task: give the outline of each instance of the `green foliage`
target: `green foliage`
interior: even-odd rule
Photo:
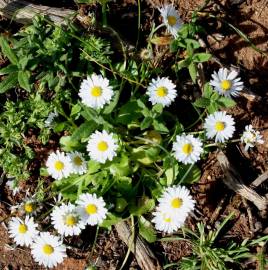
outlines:
[[[39,132],[39,140],[44,143],[48,140],[50,131],[44,127],[44,123],[51,109],[51,105],[41,99],[40,94],[32,95],[27,100],[14,102],[10,101],[7,101],[4,106],[3,111],[0,115],[0,156],[0,165],[7,174],[19,179],[25,179],[29,176],[28,167],[29,163],[34,157],[34,153],[30,146],[26,143],[27,137],[27,132],[30,128],[35,129],[38,134]]]
[[[213,90],[209,83],[206,83],[204,87],[204,91],[202,97],[198,98],[193,104],[197,107],[206,109],[208,112],[209,113],[213,113],[221,108],[227,108],[232,107],[236,105],[236,103],[233,99],[226,97],[220,96],[217,92],[213,91]]]
[[[165,266],[164,269],[175,266],[179,267],[176,269],[185,270],[230,270],[230,265],[237,266],[244,260],[256,257],[250,250],[258,245],[263,246],[268,240],[267,236],[252,240],[246,239],[240,244],[230,241],[224,246],[223,245],[219,238],[222,230],[226,223],[232,218],[233,214],[231,214],[224,219],[217,229],[206,232],[204,223],[197,223],[197,230],[196,232],[186,228],[182,228],[183,238],[178,237],[170,238],[163,238],[162,241],[169,241],[180,240],[189,242],[192,249],[192,255],[188,257],[183,257],[179,263],[170,264]]]

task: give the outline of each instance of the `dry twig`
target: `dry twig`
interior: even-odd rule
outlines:
[[[239,194],[246,199],[250,201],[260,210],[265,210],[267,207],[267,200],[265,197],[261,196],[256,192],[252,189],[246,186],[243,182],[239,174],[236,169],[232,166],[223,152],[222,151],[217,154],[217,160],[218,160],[223,171],[225,176],[223,180],[226,185],[235,192]]]
[[[130,248],[131,252],[135,255],[137,262],[142,270],[160,270],[161,268],[159,263],[157,259],[152,252],[146,243],[138,236],[134,239],[134,245],[131,240],[131,234],[129,226],[126,222],[121,222],[117,224],[116,223],[115,227],[117,231],[119,238]]]
[[[74,16],[75,12],[74,10],[57,8],[46,6],[33,4],[26,1],[20,0],[0,0],[0,15],[1,15],[7,18],[23,24],[27,24],[32,21],[33,17],[39,14],[40,15],[48,16],[50,20],[57,24],[65,24],[66,20],[67,19]]]

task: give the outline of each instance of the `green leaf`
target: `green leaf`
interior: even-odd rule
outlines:
[[[199,62],[206,62],[210,60],[212,56],[211,54],[205,53],[196,53],[198,54],[194,54],[193,59],[193,61],[198,63]]]
[[[17,86],[18,80],[18,74],[19,73],[15,72],[8,75],[8,76],[3,79],[3,81],[1,81],[0,86],[0,93],[3,93],[12,88]]]
[[[131,167],[129,163],[129,160],[127,155],[121,155],[123,156],[119,157],[114,158],[114,159],[111,165],[108,165],[108,167],[110,171],[111,174],[118,177],[127,176],[131,173]]]
[[[157,238],[156,236],[156,232],[154,228],[151,223],[142,216],[138,219],[139,233],[147,242],[151,243],[155,242]]]
[[[56,133],[61,132],[66,129],[67,125],[66,122],[58,122],[60,123],[55,123],[54,128],[53,126],[53,131]]]
[[[138,200],[138,205],[134,204],[132,203],[134,202],[130,202],[130,213],[137,216],[140,216],[149,212],[153,210],[155,206],[155,201],[152,199],[147,198],[149,197],[144,196]]]
[[[77,141],[72,140],[71,136],[64,136],[60,138],[60,143],[62,150],[69,152],[72,151],[78,146]]]
[[[0,75],[5,75],[11,73],[16,72],[18,71],[18,67],[15,65],[11,64],[1,69],[0,70]]]
[[[187,58],[178,62],[177,67],[179,70],[183,68],[188,67],[190,64],[191,63],[190,58]]]
[[[161,104],[157,104],[153,106],[152,111],[157,113],[160,114],[163,112],[163,105]]]
[[[91,161],[88,161],[88,169],[87,173],[89,174],[93,174],[99,171],[99,170],[101,166],[101,164],[93,160],[89,160]]]
[[[204,87],[204,91],[203,96],[206,98],[210,98],[213,93],[213,89],[211,85],[208,83],[206,83]]]
[[[6,39],[2,36],[0,38],[0,44],[3,54],[9,59],[12,64],[17,65],[18,63],[18,59],[17,57],[11,48]]]
[[[217,101],[217,102],[220,106],[230,108],[228,107],[233,107],[237,104],[236,103],[233,99],[225,97],[220,97]]]
[[[212,114],[213,113],[217,111],[218,111],[219,108],[217,104],[218,103],[212,102],[211,103],[207,108],[208,113]]]
[[[169,186],[173,184],[175,179],[176,179],[177,175],[178,175],[179,167],[177,163],[176,163],[171,167],[169,168],[165,171],[166,181],[167,186]]]
[[[71,137],[73,141],[80,141],[80,140],[88,137],[97,127],[96,123],[92,122],[94,121],[90,121],[82,124],[75,130]]]
[[[197,69],[195,63],[191,62],[189,66],[188,65],[189,73],[190,75],[192,80],[195,84],[197,76]]]
[[[77,114],[81,111],[81,107],[80,104],[76,104],[72,107],[70,116],[73,116]]]
[[[187,176],[186,176],[181,184],[191,184],[199,181],[199,180],[201,176],[201,171],[197,165],[193,165],[192,169],[188,172]],[[181,165],[180,167],[179,165],[179,169],[178,178],[179,180],[183,178],[186,173],[191,165]]]
[[[118,115],[117,120],[116,118],[117,123],[124,124],[129,124],[133,121],[137,119],[141,116],[142,116],[140,106],[139,106],[137,101],[129,101],[129,102],[122,106]]]
[[[153,126],[155,130],[159,132],[168,133],[169,131],[167,127],[162,123],[158,120],[156,119],[154,119],[153,122]]]
[[[194,49],[196,49],[200,47],[200,43],[197,41],[196,40],[187,38],[188,39],[185,39],[186,44],[190,44]]]
[[[106,218],[102,223],[100,226],[108,229],[111,229],[111,226],[116,224],[120,222],[121,220],[122,222],[122,218],[121,217],[117,217],[117,216],[111,213],[108,213]]]
[[[150,127],[153,121],[153,118],[149,117],[145,117],[143,121],[142,121],[140,126],[141,130],[142,130],[146,129]]]
[[[18,80],[20,87],[21,87],[29,92],[31,91],[30,83],[29,82],[30,76],[30,72],[26,71],[19,71],[18,74]]]
[[[120,92],[119,91],[115,91],[115,94],[112,100],[109,104],[110,105],[106,106],[103,112],[103,114],[110,114],[115,108],[119,100],[120,94]]]
[[[205,108],[209,106],[211,102],[210,103],[210,99],[203,97],[199,98],[194,102],[194,104],[196,107]]]

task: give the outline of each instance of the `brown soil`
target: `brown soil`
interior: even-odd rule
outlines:
[[[241,145],[228,147],[226,151],[227,156],[237,169],[246,184],[250,184],[256,177],[268,169],[268,108],[267,103],[268,97],[267,84],[268,60],[267,55],[261,54],[250,47],[249,43],[237,35],[234,31],[227,27],[225,22],[231,23],[246,34],[258,48],[264,51],[268,52],[268,0],[253,0],[241,1],[227,0],[225,1],[217,1],[208,9],[214,14],[218,14],[223,21],[205,20],[207,34],[202,37],[206,43],[209,50],[225,65],[233,64],[241,70],[241,75],[246,83],[247,88],[263,98],[259,101],[250,101],[242,97],[237,100],[237,107],[229,112],[237,119],[237,138],[241,132],[244,126],[251,123],[255,128],[259,129],[264,137],[265,143],[246,153]],[[208,229],[215,227],[223,217],[231,212],[235,212],[235,219],[226,236],[239,241],[247,238],[256,237],[268,228],[267,220],[250,202],[247,206],[242,203],[241,198],[228,189],[222,182],[223,173],[216,159],[216,153],[212,152],[208,156],[207,160],[201,164],[202,174],[200,181],[192,186],[192,192],[197,202],[197,217],[189,218],[188,225],[193,229],[196,218],[206,223]],[[82,235],[81,239],[70,240],[70,244],[74,247],[72,251],[68,251],[69,258],[54,270],[82,270],[89,262],[95,262],[98,269],[119,269],[127,252],[127,247],[119,240],[115,231],[101,231],[98,237],[95,249],[91,257],[91,247],[95,233],[87,229]],[[32,270],[45,269],[35,264],[31,258],[29,249],[15,248],[8,236],[6,228],[3,223],[0,227],[0,269],[23,270]],[[114,26],[126,40],[134,43],[136,39],[136,31],[134,35],[125,25],[132,25],[136,29],[135,19],[136,21],[137,1],[128,0],[112,2],[111,15],[119,17],[117,13],[124,15],[117,21],[113,22]],[[191,254],[191,248],[186,242],[180,241],[172,243],[156,243],[152,245],[153,252],[164,262],[176,262],[183,256]],[[146,35],[150,26],[150,20],[158,15],[157,11],[153,12],[152,7],[158,6],[164,2],[159,0],[147,0],[142,2],[143,12],[142,33]],[[1,189],[0,216],[2,221],[10,214],[7,204],[17,203],[22,200],[22,196],[13,197],[8,190]],[[184,0],[176,2],[182,17],[186,22],[190,18],[192,11],[203,4],[203,0]],[[43,148],[31,136],[32,141],[28,140],[29,144],[33,144],[36,151],[45,156],[48,150]],[[131,255],[124,269],[139,269],[134,259]],[[268,194],[268,184],[265,183],[256,190],[262,195]],[[71,0],[64,7],[75,7]],[[218,205],[222,205],[222,209],[217,213]],[[248,214],[248,208],[251,212],[252,218]],[[251,265],[248,270],[256,269]],[[87,5],[82,10],[87,11]],[[242,4],[231,4],[235,2]],[[55,143],[51,148],[56,147]]]

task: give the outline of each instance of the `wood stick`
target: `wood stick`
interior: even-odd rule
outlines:
[[[252,182],[250,186],[253,188],[258,186],[262,184],[262,183],[268,179],[268,171],[265,171],[264,173],[259,176]]]
[[[130,229],[128,223],[124,222],[121,222],[117,224],[116,223],[115,227],[117,231],[119,238],[129,247],[131,251],[135,256],[138,264],[142,270],[159,270],[162,268],[161,267],[157,259],[152,252],[146,243],[138,236],[135,239],[133,244]]]
[[[46,16],[57,25],[66,24],[66,19],[71,18],[76,14],[74,10],[51,7],[41,5],[37,5],[21,0],[0,0],[0,15],[15,21],[19,23],[25,24],[29,24],[32,20],[34,16],[38,15],[44,15]]]
[[[231,189],[242,196],[243,197],[248,200],[255,204],[256,207],[260,210],[265,210],[267,207],[267,200],[265,197],[261,196],[256,192],[252,189],[246,186],[243,182],[241,178],[241,177],[237,171],[230,163],[225,155],[221,150],[217,155],[217,160],[218,160],[223,171],[225,175],[225,177],[223,180],[226,185]]]

